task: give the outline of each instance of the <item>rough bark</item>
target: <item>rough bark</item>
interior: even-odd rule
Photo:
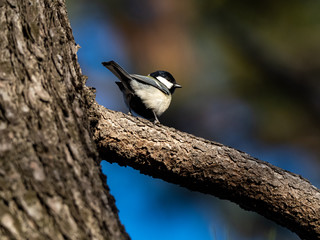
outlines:
[[[85,86],[85,79],[77,62],[77,49],[67,17],[64,0],[1,0],[0,5],[0,239],[127,239],[129,238],[119,220],[114,202],[99,168],[99,161],[95,146],[90,135],[87,110],[90,106],[90,91]]]
[[[95,103],[92,108],[92,124],[95,129],[95,138],[101,157],[111,162],[116,162],[121,165],[127,165],[139,170],[143,173],[170,182],[175,183],[192,190],[214,195],[221,198],[230,200],[238,204],[245,209],[254,211],[297,233],[303,239],[320,239],[320,191],[307,180],[298,175],[294,174],[252,157],[247,154],[221,144],[203,139],[163,126],[155,125],[147,120],[139,119],[120,113],[110,111]]]

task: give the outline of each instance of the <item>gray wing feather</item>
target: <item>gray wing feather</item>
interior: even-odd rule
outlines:
[[[111,71],[114,75],[118,77],[118,78],[123,84],[123,86],[132,91],[132,89],[130,85],[130,81],[134,79],[135,80],[142,83],[150,85],[160,90],[166,94],[169,95],[171,94],[167,87],[163,84],[155,79],[153,77],[127,73],[121,66],[114,61],[111,61],[107,62],[103,62],[102,64]]]
[[[160,90],[166,94],[169,95],[171,94],[167,87],[163,84],[152,77],[148,76],[139,75],[135,74],[130,74],[130,75],[133,79],[142,83],[150,85]]]

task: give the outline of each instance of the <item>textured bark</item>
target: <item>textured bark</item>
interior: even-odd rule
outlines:
[[[110,194],[104,178],[99,168],[99,161],[95,146],[90,135],[87,114],[92,95],[85,85],[85,79],[81,73],[76,54],[77,50],[67,16],[64,0],[1,0],[0,5],[0,236],[1,240],[8,239],[129,239],[128,235],[119,221],[113,198]]]
[[[170,182],[175,183],[192,190],[210,194],[221,198],[230,200],[238,204],[245,209],[257,212],[298,234],[303,239],[320,239],[320,191],[299,175],[294,174],[252,157],[247,154],[215,142],[211,142],[164,126],[155,125],[148,121],[108,110],[95,103],[92,108],[92,124],[95,129],[95,138],[101,157],[111,162],[116,162],[122,165],[127,165],[139,170],[143,173]]]

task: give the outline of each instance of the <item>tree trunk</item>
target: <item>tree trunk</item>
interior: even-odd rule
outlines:
[[[76,54],[77,47],[73,38],[65,7],[65,2],[61,0],[1,0],[0,5],[0,197],[0,239],[130,239],[119,221],[114,200],[105,184],[106,180],[99,168],[99,161],[95,146],[90,135],[86,109],[90,108],[90,92],[85,86],[85,78],[81,73]]]

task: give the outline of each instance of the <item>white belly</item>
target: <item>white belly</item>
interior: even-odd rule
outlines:
[[[131,85],[135,92],[137,96],[139,96],[144,104],[150,109],[154,111],[158,117],[159,116],[162,115],[167,109],[169,106],[171,102],[171,95],[167,95],[158,89],[154,87],[143,84],[144,85],[138,84],[140,83],[134,84],[132,81],[133,85],[132,83]]]

